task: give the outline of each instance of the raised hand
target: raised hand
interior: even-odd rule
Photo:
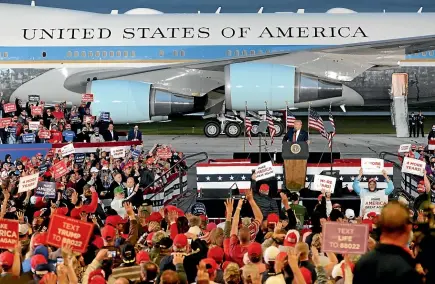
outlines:
[[[254,200],[253,197],[253,193],[251,189],[248,189],[248,191],[247,189],[245,193],[246,197],[246,198],[249,202]]]
[[[227,216],[232,216],[234,205],[234,200],[232,199],[228,199],[223,203],[225,203],[226,211]]]
[[[177,221],[178,217],[178,212],[174,210],[175,211],[172,211],[168,212],[168,218],[170,223],[175,223]]]
[[[124,205],[124,207],[126,211],[128,216],[134,216],[134,213],[132,204],[129,202],[125,202]]]
[[[319,252],[318,251],[316,247],[312,246],[311,248],[312,256],[312,260],[315,266],[319,266],[320,264]]]

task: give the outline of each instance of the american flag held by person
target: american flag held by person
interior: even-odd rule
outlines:
[[[288,107],[286,109],[286,121],[287,127],[294,127],[294,123],[296,119],[295,117]]]
[[[248,141],[249,145],[252,145],[252,136],[251,138],[252,123],[249,117],[248,116],[247,108],[246,106],[245,115],[245,130],[248,137]]]
[[[336,133],[335,128],[335,124],[331,109],[331,105],[330,107],[329,114],[329,120],[334,129],[334,131],[333,132],[328,134],[328,145],[330,149],[332,146],[332,140]]]
[[[270,114],[268,109],[266,105],[266,119],[268,123],[269,134],[270,134],[271,139],[271,143],[272,145],[274,141],[274,137],[276,133],[276,130],[274,125],[274,121],[272,115]]]
[[[310,108],[309,111],[308,127],[311,128],[315,129],[320,132],[320,133],[324,138],[328,139],[328,134],[326,133],[323,120],[319,115],[314,109]]]

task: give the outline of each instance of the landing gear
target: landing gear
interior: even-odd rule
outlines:
[[[258,137],[258,129],[260,122],[258,121],[252,121],[252,125],[251,134],[252,137]]]
[[[239,137],[242,131],[240,123],[233,122],[229,122],[228,124],[227,122],[225,129],[225,133],[228,137],[232,138]]]
[[[278,137],[282,136],[282,135],[284,131],[285,130],[283,125],[282,124],[282,123],[275,121],[274,123],[275,131],[276,129],[275,137]]]
[[[206,123],[204,127],[204,133],[207,137],[212,138],[218,137],[220,135],[221,131],[221,129],[219,123],[214,121],[210,121]]]

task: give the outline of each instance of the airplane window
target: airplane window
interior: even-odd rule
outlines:
[[[100,51],[96,51],[95,54],[96,57],[100,57]]]
[[[81,57],[86,57],[86,52],[84,51],[81,52]]]
[[[128,53],[129,55],[128,51],[124,51],[124,57],[128,57]]]
[[[236,50],[235,52],[235,56],[239,56],[240,54],[239,50]]]
[[[131,57],[135,57],[136,55],[135,51],[131,51]]]
[[[263,51],[261,50],[259,50],[258,53],[259,54],[261,55],[262,53],[263,55]]]
[[[67,52],[67,57],[72,57],[72,52],[70,51]]]
[[[250,53],[250,55],[255,55],[255,50],[251,50]]]
[[[78,51],[74,51],[74,57],[78,57],[79,56],[79,52]]]
[[[103,57],[107,57],[107,51],[103,51],[102,54]]]
[[[267,49],[266,54],[270,54],[270,50],[268,50]]]
[[[429,56],[433,56],[434,55],[434,51],[432,50],[433,51],[429,51]]]
[[[232,56],[232,51],[231,50],[227,50],[227,56],[230,56],[228,57]]]
[[[242,53],[242,55],[246,56],[247,55],[247,51],[245,50],[243,50]]]
[[[427,53],[426,52],[422,52],[422,56],[426,56]]]
[[[116,56],[119,57],[121,56],[121,51],[117,51]]]
[[[42,51],[42,57],[44,57],[45,58],[47,54],[46,54],[45,50],[43,53]]]
[[[183,56],[181,57],[185,56],[185,54],[184,50],[181,50],[180,52],[180,56]]]
[[[164,51],[162,50],[159,51],[159,56],[163,57],[164,55]]]
[[[3,57],[8,57],[8,52],[4,52],[3,55]]]
[[[93,52],[91,51],[89,51],[88,54],[89,57],[93,57]]]
[[[114,53],[115,55],[114,51],[110,51],[109,53],[110,57],[114,57]]]
[[[174,50],[176,51],[173,51],[173,56],[178,56],[178,51]]]

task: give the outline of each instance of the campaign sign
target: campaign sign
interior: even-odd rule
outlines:
[[[384,160],[380,159],[372,158],[361,158],[361,166],[363,170],[364,174],[377,174],[381,173],[384,168]]]
[[[0,128],[5,128],[9,126],[11,122],[11,118],[0,118]]]
[[[275,176],[275,174],[273,170],[273,166],[271,161],[269,161],[264,163],[263,163],[258,166],[255,172],[256,174],[256,181],[258,181],[273,177]]]
[[[94,228],[94,224],[82,221],[56,214],[53,214],[51,218],[49,226],[48,231],[46,242],[50,245],[60,248],[64,244],[69,244],[73,251],[79,252],[83,253],[86,252],[88,243]]]
[[[164,147],[166,148],[161,148],[157,149],[156,153],[159,158],[164,159],[170,159],[172,156],[172,151],[168,148]]]
[[[368,245],[369,233],[369,228],[367,224],[353,224],[349,223],[329,222],[325,222],[323,226],[322,235],[322,252],[331,252],[343,254],[362,254],[366,253]]]
[[[55,199],[56,197],[56,183],[54,182],[38,182],[35,192],[35,196],[44,197],[44,196],[49,198],[51,199]]]
[[[125,149],[122,147],[114,147],[116,148],[111,148],[111,154],[113,158],[124,158],[125,156]]]
[[[60,111],[53,111],[52,114],[55,118],[59,120],[63,118],[64,118],[64,112]]]
[[[100,121],[110,122],[110,112],[101,112],[100,115]]]
[[[428,150],[435,150],[435,140],[434,140],[435,138],[430,138],[432,139],[427,142],[429,142],[428,145]]]
[[[40,101],[40,96],[38,95],[29,95],[28,97],[28,101],[31,102],[36,103]]]
[[[13,103],[8,103],[3,106],[5,113],[15,112],[16,110],[16,105]]]
[[[94,95],[92,94],[83,94],[82,97],[82,102],[93,102],[94,100]]]
[[[37,186],[39,177],[39,173],[35,173],[37,174],[27,175],[29,176],[20,177],[18,191],[19,193],[24,192],[35,189]]]
[[[19,222],[15,220],[5,219],[0,219],[0,248],[5,249],[10,249],[15,247],[19,240]]]
[[[84,153],[75,153],[74,156],[74,162],[77,164],[82,164],[84,163],[86,154]]]
[[[43,164],[41,165],[40,165],[38,169],[39,169],[39,175],[41,176],[45,174],[48,168],[47,164]]]
[[[61,149],[61,150],[62,157],[69,156],[67,155],[73,154],[75,153],[75,149],[73,145],[74,144],[68,144],[64,146]]]
[[[402,166],[402,172],[405,173],[411,174],[413,175],[424,176],[424,172],[426,164],[424,161],[421,161],[413,158],[405,157]]]
[[[22,135],[22,139],[23,143],[34,143],[35,141],[35,134],[33,133],[27,133],[29,134],[24,134]]]
[[[35,116],[39,116],[37,115],[42,116],[43,114],[43,110],[42,106],[32,106],[31,109],[31,114]]]
[[[139,150],[135,150],[132,152],[132,156],[134,159],[138,159],[140,155],[140,151]]]
[[[29,130],[38,130],[38,128],[40,124],[40,122],[38,121],[33,121],[29,122]]]
[[[48,130],[40,130],[38,133],[39,138],[44,139],[50,139],[51,135],[50,131]]]
[[[367,193],[361,200],[361,208],[365,215],[364,217],[366,217],[368,213],[374,212],[378,215],[380,214],[382,209],[388,202],[388,196],[386,195],[384,190],[382,190],[377,192],[371,193]]]
[[[401,153],[406,153],[410,151],[411,149],[411,144],[403,144],[399,146],[399,148],[398,152]]]
[[[54,174],[54,178],[57,179],[67,174],[68,172],[67,166],[63,160],[57,163],[53,166]]]
[[[314,185],[312,189],[310,190],[317,191],[323,191],[327,192],[334,193],[335,186],[336,182],[336,178],[334,177],[327,176],[321,175],[315,175],[314,181]]]
[[[92,124],[96,123],[95,122],[95,116],[87,115],[85,115],[83,120],[84,120],[85,123],[89,123],[88,122]]]

